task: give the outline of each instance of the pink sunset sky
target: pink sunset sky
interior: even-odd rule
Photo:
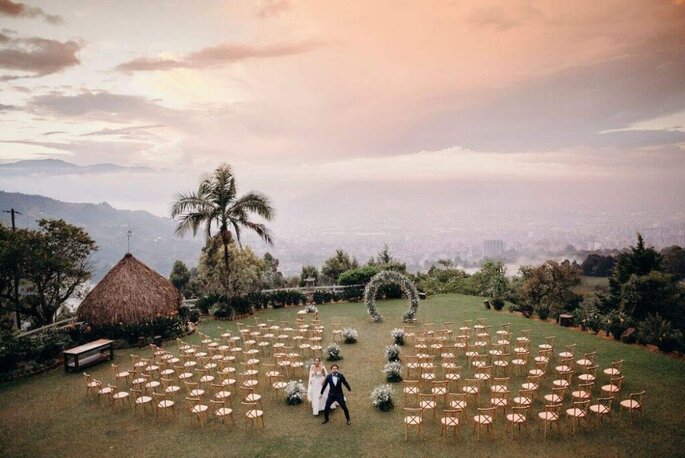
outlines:
[[[277,203],[349,183],[410,183],[428,186],[438,182],[498,183],[572,183],[582,186],[621,186],[650,189],[654,198],[666,195],[674,206],[685,191],[685,6],[682,1],[619,0],[615,1],[378,1],[297,0],[227,1],[0,1],[0,162],[53,158],[84,165],[107,162],[150,169],[112,174],[47,177],[37,180],[24,176],[2,177],[2,190],[38,193],[70,201],[107,201],[124,208],[140,208],[164,215],[175,191],[194,186],[199,175],[226,160],[234,166],[243,191],[256,187],[270,194]]]

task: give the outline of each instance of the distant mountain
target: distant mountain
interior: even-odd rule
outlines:
[[[164,276],[168,276],[175,260],[180,259],[190,265],[196,264],[203,241],[201,237],[180,239],[174,235],[175,223],[170,219],[158,217],[144,211],[117,210],[106,203],[95,204],[83,203],[68,203],[41,196],[0,191],[0,210],[8,210],[12,208],[22,213],[16,217],[17,227],[37,228],[37,220],[44,218],[62,219],[70,223],[84,228],[98,244],[98,250],[93,257],[95,282],[101,279],[113,265],[123,257],[127,249],[127,230],[133,231],[130,241],[131,252],[139,259]],[[10,226],[10,214],[0,212],[0,223]]]
[[[56,175],[105,173],[130,172],[142,172],[151,171],[151,169],[146,167],[128,167],[109,163],[105,163],[83,166],[56,159],[43,159],[39,160],[24,160],[16,162],[0,164],[0,175],[32,175],[36,174],[49,175]]]

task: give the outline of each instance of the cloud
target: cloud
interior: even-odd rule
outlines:
[[[126,162],[130,162],[139,158],[142,152],[155,146],[147,142],[115,141],[70,141],[60,142],[17,139],[15,140],[1,140],[0,143],[9,144],[25,145],[50,149],[56,151],[60,151],[70,153],[79,159],[90,162],[95,161],[109,161],[114,160]]]
[[[13,105],[9,105],[0,103],[0,112],[7,111],[17,110],[19,108]]]
[[[63,22],[62,16],[57,15],[46,14],[41,8],[35,7],[30,7],[25,4],[11,1],[12,0],[0,0],[0,15],[4,15],[12,17],[23,18],[41,18],[51,24],[58,24]]]
[[[137,120],[158,122],[179,119],[181,112],[176,110],[164,107],[145,97],[113,93],[106,91],[84,91],[77,94],[71,95],[60,93],[52,93],[31,98],[27,104],[27,110],[39,115],[60,117],[75,118],[90,120],[102,120],[112,122],[125,123]]]
[[[281,14],[285,12],[290,9],[290,4],[285,0],[262,0],[258,2],[257,8],[258,8],[257,12],[258,16],[264,18],[276,16]]]
[[[156,58],[145,57],[136,59],[117,65],[114,69],[126,73],[152,71],[164,71],[179,68],[186,68],[197,69],[223,65],[250,59],[257,59],[274,58],[305,53],[317,47],[315,43],[301,43],[297,44],[280,44],[264,46],[255,46],[235,44],[224,44],[213,47],[208,47],[188,54],[178,59]]]
[[[81,136],[120,136],[118,135],[128,136],[149,135],[146,130],[155,128],[164,127],[163,125],[159,124],[155,124],[151,125],[144,125],[127,127],[114,129],[106,128],[82,134]]]
[[[77,55],[82,46],[75,41],[62,42],[55,40],[36,37],[22,38],[15,38],[0,32],[0,67],[12,71],[22,72],[22,74],[5,75],[0,77],[3,80],[8,80],[27,77],[37,77],[59,72],[69,67],[81,64]]]
[[[507,15],[503,9],[496,6],[492,5],[479,7],[473,10],[468,17],[468,22],[478,26],[484,26],[493,27],[497,30],[504,31],[520,26],[520,22],[509,15]]]

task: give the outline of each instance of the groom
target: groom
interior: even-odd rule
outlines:
[[[339,373],[337,364],[333,364],[331,367],[331,373],[326,378],[322,386],[320,396],[321,398],[328,384],[330,387],[329,393],[325,405],[324,415],[325,419],[322,424],[329,423],[329,415],[331,406],[334,402],[338,403],[344,412],[347,421],[347,425],[351,425],[350,417],[343,393],[342,386],[343,384],[351,393],[351,388],[343,374]]]

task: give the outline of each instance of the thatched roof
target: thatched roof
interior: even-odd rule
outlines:
[[[93,325],[116,324],[134,324],[147,321],[159,315],[169,316],[177,312],[182,300],[181,295],[171,282],[144,264],[128,253],[108,273],[89,293],[82,302],[77,311],[78,318]]]

